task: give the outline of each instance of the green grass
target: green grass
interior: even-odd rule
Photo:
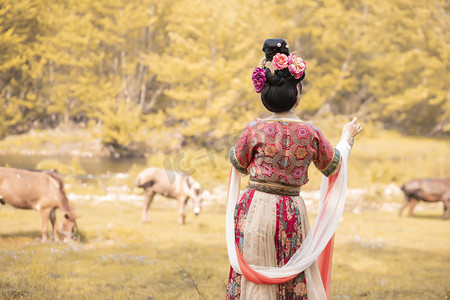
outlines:
[[[202,295],[206,299],[214,299],[222,296],[227,278],[227,260],[224,245],[223,222],[214,222],[224,217],[213,209],[197,218],[192,215],[188,215],[188,223],[185,227],[177,225],[176,209],[162,209],[157,204],[151,212],[152,223],[146,224],[140,223],[140,207],[136,205],[127,205],[115,203],[107,203],[94,205],[77,203],[77,210],[82,216],[77,222],[83,237],[82,242],[71,245],[52,243],[42,244],[39,240],[39,217],[36,212],[5,209],[0,210],[3,228],[0,232],[0,265],[7,267],[1,270],[0,296],[7,298],[22,294],[24,298],[47,299],[153,299],[197,299]]]
[[[70,245],[51,242],[40,243],[39,213],[33,211],[17,210],[3,206],[0,211],[1,226],[0,237],[0,299],[224,299],[229,268],[226,249],[224,225],[224,207],[220,205],[209,205],[197,218],[189,211],[186,226],[178,226],[175,202],[158,196],[151,210],[152,222],[144,225],[140,220],[140,203],[108,202],[95,204],[86,200],[74,202],[81,217],[77,222],[83,237],[81,241]],[[360,214],[346,212],[337,232],[334,252],[331,299],[444,299],[450,293],[450,256],[449,221],[440,220],[442,210],[416,212],[417,218],[398,218],[396,212],[365,211]]]
[[[365,212],[360,215],[346,213],[337,231],[336,238],[332,278],[332,293],[334,299],[443,299],[450,294],[450,240],[450,222],[440,220],[442,211],[436,211],[416,212],[416,218],[399,218],[396,211],[392,213],[380,212]]]

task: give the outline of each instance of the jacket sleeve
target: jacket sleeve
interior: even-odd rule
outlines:
[[[315,136],[313,140],[312,146],[314,154],[313,155],[313,161],[318,170],[327,177],[331,175],[336,172],[339,168],[340,163],[341,159],[340,151],[332,146],[330,142],[328,141],[320,130],[314,127],[315,131]]]
[[[240,135],[235,145],[230,150],[229,154],[231,163],[236,170],[243,174],[247,175],[249,172],[247,170],[253,158],[253,152],[255,144],[254,140],[258,137],[257,136],[254,131],[252,124],[252,122],[248,124]]]

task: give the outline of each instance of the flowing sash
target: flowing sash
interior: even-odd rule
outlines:
[[[319,255],[327,248],[322,257],[320,268],[323,284],[329,298],[329,288],[331,269],[332,239],[342,215],[345,203],[347,180],[347,161],[351,148],[346,140],[341,140],[336,147],[340,152],[341,156],[341,161],[339,169],[336,173],[328,177],[322,176],[318,214],[309,233],[301,246],[285,265],[281,267],[270,267],[250,265],[246,263],[235,242],[234,219],[234,213],[235,207],[239,198],[240,188],[240,175],[232,166],[230,174],[227,205],[226,216],[226,234],[228,255],[231,266],[238,273],[242,274],[247,280],[260,284],[279,284],[293,279],[300,273],[305,270],[318,259]]]

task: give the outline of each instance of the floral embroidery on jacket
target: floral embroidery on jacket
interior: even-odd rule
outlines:
[[[248,124],[240,136],[232,153],[230,151],[230,159],[237,170],[243,173],[247,173],[250,171],[251,176],[259,180],[270,182],[277,182],[279,177],[283,175],[283,184],[298,186],[306,184],[309,180],[307,171],[310,163],[314,162],[315,165],[324,175],[329,176],[336,170],[339,164],[339,153],[332,146],[319,129],[308,123],[256,119]]]

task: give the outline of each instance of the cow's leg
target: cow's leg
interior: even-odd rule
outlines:
[[[144,192],[144,199],[142,215],[142,221],[145,223],[150,222],[150,217],[148,213],[148,211],[153,200],[155,194],[153,190],[151,189],[145,189]]]
[[[418,201],[416,198],[412,197],[411,196],[409,211],[409,217],[413,217],[413,211]]]
[[[178,197],[179,218],[178,222],[180,225],[184,225],[185,224],[186,212],[186,205],[188,198],[184,197],[180,197],[179,199]]]
[[[54,238],[55,241],[59,242],[60,238],[59,240],[58,226],[57,228],[56,218],[55,214],[56,208],[53,208],[50,213],[49,218],[51,222]]]
[[[399,217],[401,216],[404,209],[410,204],[410,200],[409,196],[405,196],[405,201],[401,207],[400,206],[399,213]]]
[[[45,208],[40,210],[41,214],[41,218],[42,226],[41,224],[42,238],[42,242],[46,242],[47,241],[48,227],[48,221],[50,217],[51,212],[51,208]]]

